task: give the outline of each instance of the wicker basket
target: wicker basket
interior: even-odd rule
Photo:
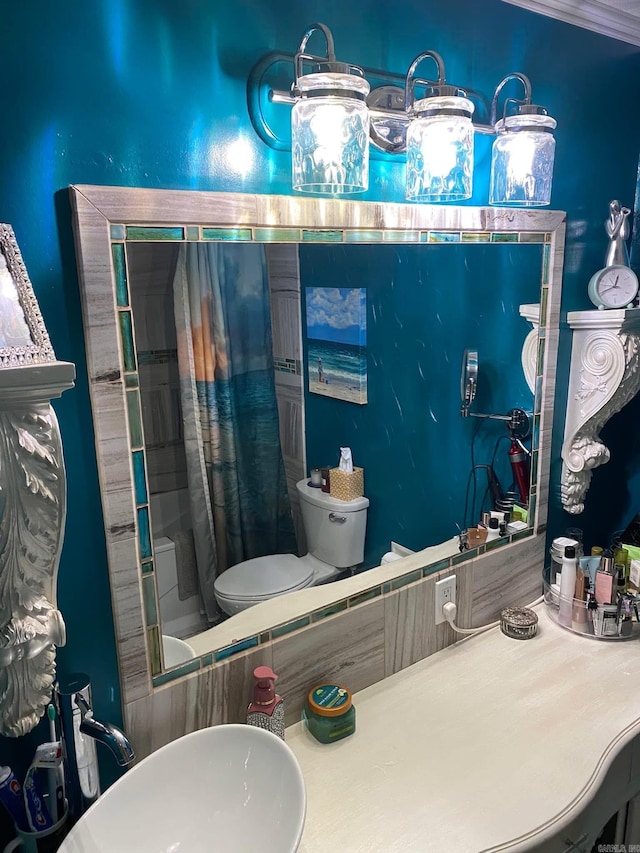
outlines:
[[[363,468],[355,466],[352,472],[346,472],[336,467],[330,469],[330,491],[331,497],[345,501],[349,501],[364,495],[364,479]]]

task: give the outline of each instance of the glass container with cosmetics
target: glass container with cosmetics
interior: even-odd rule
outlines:
[[[615,558],[594,553],[587,557],[576,558],[574,547],[565,545],[561,568],[558,573],[557,550],[552,549],[552,561],[543,572],[544,590],[544,600],[551,618],[564,628],[580,635],[603,640],[623,640],[640,638],[640,593],[632,581],[637,580],[640,587],[640,566],[630,566],[628,577],[622,555],[617,555],[621,562],[615,563]]]

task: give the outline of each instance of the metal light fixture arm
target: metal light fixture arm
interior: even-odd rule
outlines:
[[[422,85],[437,91],[439,95],[446,86],[444,61],[440,55],[434,51],[429,50],[418,55],[413,61],[409,67],[405,81],[405,98],[404,105],[405,111],[408,115],[412,112],[415,99],[415,89],[417,85]],[[424,60],[429,58],[433,60],[437,66],[438,76],[437,81],[433,81],[414,77],[417,68]],[[449,87],[452,91],[456,91],[453,87]]]
[[[517,80],[521,82],[524,88],[524,99],[509,98],[505,100],[502,117],[506,116],[509,104],[517,104],[521,106],[527,106],[531,104],[532,88],[529,78],[525,75],[519,72],[512,72],[504,77],[497,86],[494,93],[491,105],[490,122],[490,128],[487,132],[495,133],[495,125],[498,119],[497,113],[499,97],[504,87],[512,80]]]

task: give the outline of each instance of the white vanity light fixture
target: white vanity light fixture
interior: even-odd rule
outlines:
[[[294,190],[332,195],[362,192],[368,190],[369,163],[369,113],[366,100],[370,87],[361,68],[336,61],[333,37],[327,26],[316,22],[305,32],[295,57],[295,78],[292,91],[295,98],[291,115],[292,183]],[[306,52],[307,41],[316,30],[322,32],[326,39],[327,57],[319,57]],[[312,63],[313,72],[303,74],[304,62]]]
[[[405,86],[405,113],[411,117],[406,134],[406,196],[408,200],[428,202],[458,202],[470,198],[472,194],[474,139],[474,129],[471,119],[475,106],[467,97],[464,90],[446,84],[444,64],[440,55],[432,51],[426,51],[415,58],[408,71]],[[438,72],[438,81],[422,80],[414,77],[418,64],[430,57],[436,64]],[[425,85],[427,96],[415,101],[416,84]]]
[[[550,203],[555,150],[554,130],[557,124],[544,108],[531,103],[531,83],[525,75],[515,73],[504,78],[496,89],[492,106],[492,119],[495,123],[496,138],[493,143],[491,170],[489,203],[493,205],[526,207],[543,206]],[[520,100],[512,98],[506,99],[502,118],[495,122],[497,101],[502,87],[512,79],[517,79],[524,85],[524,98]]]

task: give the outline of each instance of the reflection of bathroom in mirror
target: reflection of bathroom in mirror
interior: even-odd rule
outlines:
[[[505,421],[460,416],[460,360],[466,348],[479,352],[478,386],[471,412],[507,413],[517,407],[532,415],[529,528],[499,540],[499,546],[533,534],[546,518],[546,489],[539,488],[548,468],[547,445],[539,447],[542,407],[554,385],[543,382],[545,349],[537,343],[556,321],[547,309],[561,260],[563,213],[500,211],[490,209],[370,204],[322,200],[74,186],[72,192],[104,516],[124,690],[151,676],[154,686],[340,612],[429,573],[484,554],[484,545],[459,552],[459,528],[474,527],[489,507],[489,469],[507,492],[513,480]],[[216,369],[247,390],[250,372],[261,373],[275,396],[263,421],[239,429],[245,476],[232,487],[249,499],[247,515],[259,546],[253,551],[233,550],[231,538],[222,539],[231,569],[217,574],[211,524],[202,545],[197,514],[218,516],[216,498],[204,500],[205,488],[220,472],[203,465],[203,444],[219,441],[211,429],[222,408],[232,409],[237,402],[213,400],[210,423],[187,415],[194,398],[211,396],[207,383],[215,371],[196,336],[177,331],[196,326],[217,299],[227,326]],[[367,388],[356,403],[315,391],[319,377],[316,354],[318,319],[308,308],[307,298],[335,301],[334,320],[342,315],[351,291],[356,292],[363,327],[366,377],[341,375],[331,357],[323,357],[324,379]],[[225,619],[214,587],[247,560],[276,563],[276,591]],[[308,486],[310,469],[336,466],[342,446],[352,449],[354,465],[364,468],[364,496],[345,503]],[[185,273],[200,263],[232,283],[223,304],[218,294],[203,303],[198,286],[187,296]],[[343,561],[334,555],[352,520],[361,529],[366,515],[365,537]],[[269,434],[269,477],[259,470],[260,439]],[[333,547],[329,558],[310,545],[305,531]],[[137,618],[127,602],[137,587],[143,607]],[[247,282],[253,277],[262,293],[259,306]],[[182,648],[200,658],[178,666]],[[524,342],[535,343],[535,357],[524,361]],[[209,561],[203,578],[197,551]],[[141,670],[140,649],[145,650],[149,668]],[[200,474],[187,463],[191,448]],[[171,656],[161,635],[173,637]],[[111,280],[112,297],[105,299],[105,282]],[[250,508],[262,502],[266,517]],[[243,599],[256,599],[252,587]]]
[[[377,566],[393,542],[412,552],[453,538],[459,528],[474,527],[491,504],[484,467],[490,465],[507,492],[513,484],[507,453],[507,432],[504,421],[473,424],[460,420],[456,384],[460,353],[469,341],[480,348],[482,364],[476,407],[503,413],[517,406],[531,412],[534,403],[519,363],[528,326],[519,316],[519,304],[539,299],[542,256],[541,244],[400,245],[196,244],[132,241],[127,244],[127,274],[134,320],[158,601],[163,635],[185,639],[260,601]],[[174,300],[192,286],[193,264],[205,278],[196,287],[208,288],[212,276],[220,289],[221,313],[232,330],[232,340],[221,344],[246,361],[264,352],[268,375],[251,371],[273,396],[273,413],[264,399],[258,412],[231,402],[242,435],[253,440],[234,442],[231,424],[221,425],[220,468],[229,469],[239,491],[230,496],[224,473],[208,474],[209,497],[215,509],[209,547],[226,540],[216,552],[216,574],[233,566],[213,592],[198,576],[198,527],[212,522],[208,513],[200,512],[202,490],[185,451],[185,438],[198,414],[183,397],[179,360],[189,355],[179,351]],[[323,288],[329,299],[335,288],[366,288],[368,311],[368,406],[317,397],[308,391],[304,300],[309,288]],[[336,465],[340,445],[351,445],[355,461],[365,468],[365,492],[370,501],[363,556],[354,567],[339,552],[326,571],[318,570],[317,546],[305,560],[280,559],[239,564],[274,554],[306,555],[308,547],[303,515],[311,525],[319,504],[307,483],[309,468]],[[342,510],[345,523],[316,534],[337,542],[357,518],[364,538],[367,512],[345,513],[343,501],[332,507],[330,495],[322,495],[319,515]],[[273,445],[270,417],[279,412],[279,444],[265,462],[264,431]],[[216,391],[199,376],[200,404]],[[223,420],[225,401],[217,398],[215,419]],[[251,311],[272,322],[252,323]],[[229,458],[225,457],[225,438],[234,445]],[[331,361],[325,357],[325,373],[331,382]],[[246,397],[247,375],[241,376],[241,391]],[[225,519],[225,501],[233,505]],[[188,484],[195,483],[195,503]]]

